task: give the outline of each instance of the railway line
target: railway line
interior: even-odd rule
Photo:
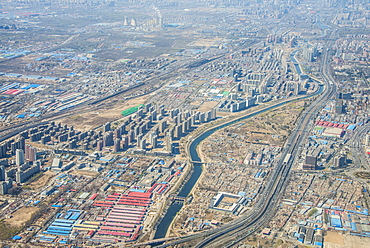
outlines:
[[[77,106],[72,109],[67,109],[62,111],[50,113],[44,115],[38,118],[31,120],[24,121],[19,123],[4,127],[0,128],[0,142],[1,142],[23,131],[46,123],[50,121],[54,121],[66,117],[75,115],[76,113],[80,114],[89,111],[93,111],[99,108],[99,104],[124,93],[128,94],[139,91],[149,86],[153,86],[166,77],[176,73],[178,71],[184,69],[194,68],[221,58],[226,54],[224,53],[221,54],[215,55],[205,60],[200,64],[199,65],[200,61],[193,61],[184,64],[160,75],[155,76],[145,80],[145,81],[126,89],[120,91],[113,94],[96,99],[88,101]],[[144,94],[144,95],[156,90],[163,85],[161,85],[153,90]]]

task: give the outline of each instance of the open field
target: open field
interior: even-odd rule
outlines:
[[[365,248],[369,247],[369,239],[364,237],[360,237],[352,235],[346,234],[344,235],[339,233],[333,232],[327,232],[327,234],[324,238],[324,247],[331,248]]]
[[[218,103],[219,102],[211,101],[207,101],[209,102],[205,102],[200,106],[201,107],[197,110],[201,112],[206,112],[214,108]]]
[[[33,182],[28,185],[29,187],[30,185],[31,189],[36,191],[39,190],[47,184],[54,175],[54,173],[50,171],[46,171],[39,179]]]
[[[4,220],[12,226],[21,226],[27,222],[31,217],[39,208],[37,207],[22,207],[14,213],[12,218]]]
[[[97,172],[88,171],[84,170],[74,170],[69,174],[73,175],[86,176],[91,177],[95,177],[99,175],[99,173]]]
[[[126,109],[136,106],[139,104],[144,104],[149,96],[144,96],[137,98],[126,101],[122,100],[117,100],[112,103],[102,105],[102,107],[98,110],[90,112],[87,112],[76,115],[62,119],[61,120],[62,124],[72,125],[79,130],[83,130],[87,131],[93,129],[102,125],[108,122],[114,121],[124,117],[121,114],[121,112]]]
[[[216,160],[226,162],[231,159],[237,161],[244,158],[249,149],[257,150],[263,147],[280,147],[284,144],[285,140],[293,126],[296,119],[303,108],[304,101],[300,101],[298,102],[294,102],[287,105],[237,123],[216,132],[207,139],[201,146],[202,153],[207,154],[205,157],[206,161],[214,161]],[[228,156],[219,156],[226,152]]]

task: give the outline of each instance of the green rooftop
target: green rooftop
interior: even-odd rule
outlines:
[[[144,104],[140,104],[136,106],[125,110],[120,113],[124,116],[127,116],[136,112],[140,109],[140,108],[145,106]]]

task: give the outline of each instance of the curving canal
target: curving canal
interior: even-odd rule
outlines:
[[[320,86],[319,90],[313,94],[296,99],[289,100],[284,102],[278,103],[269,107],[255,112],[239,118],[232,121],[213,128],[205,132],[199,136],[194,139],[189,146],[189,150],[191,161],[194,161],[192,174],[179,193],[178,196],[187,197],[193,188],[200,176],[202,172],[202,162],[197,151],[197,147],[201,142],[212,134],[216,131],[236,123],[250,118],[270,110],[281,106],[296,100],[300,100],[314,96],[320,94],[323,90],[323,86]],[[164,238],[171,223],[178,211],[179,212],[184,203],[175,201],[170,206],[168,210],[157,227],[154,239]]]
[[[300,50],[296,50],[291,53],[290,56],[291,61],[294,63],[295,68],[298,75],[301,75],[302,73],[301,67],[300,66],[298,62],[295,58],[295,54],[302,49],[298,49]]]

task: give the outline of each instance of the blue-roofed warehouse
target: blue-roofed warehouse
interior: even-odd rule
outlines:
[[[331,226],[334,227],[342,228],[342,223],[340,219],[341,218],[337,218],[331,217],[330,220]]]

